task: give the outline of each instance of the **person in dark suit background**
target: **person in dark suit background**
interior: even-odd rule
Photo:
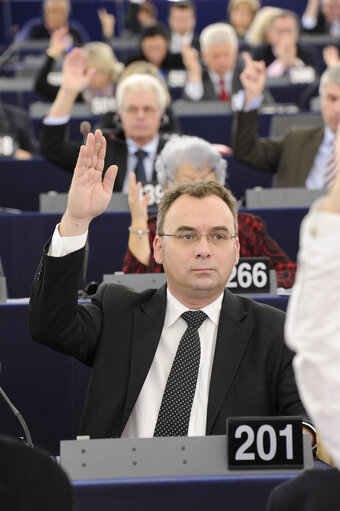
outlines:
[[[44,0],[42,5],[43,13],[42,17],[32,19],[26,22],[16,36],[16,41],[39,40],[48,40],[54,31],[64,27],[68,27],[68,32],[72,40],[73,45],[78,46],[90,40],[88,33],[85,27],[78,22],[70,20],[71,2],[68,0]]]
[[[0,511],[70,511],[74,510],[73,501],[73,491],[69,480],[66,474],[48,454],[40,449],[27,446],[12,438],[0,437]]]
[[[185,45],[182,52],[183,60],[187,73],[187,81],[184,88],[184,98],[191,101],[210,100],[218,100],[230,102],[232,96],[241,86],[239,79],[239,70],[237,66],[238,50],[238,40],[235,32],[231,25],[224,23],[215,23],[205,27],[201,33],[200,38],[201,56],[205,67],[203,70],[197,51],[188,45]]]
[[[246,66],[241,75],[243,90],[239,94],[238,111],[234,114],[232,145],[234,157],[246,164],[263,171],[275,175],[275,185],[279,187],[305,187],[309,189],[320,189],[325,187],[325,168],[334,151],[335,133],[340,121],[340,63],[328,69],[322,74],[319,89],[321,101],[321,109],[324,126],[292,126],[279,138],[258,138],[257,131],[258,108],[261,103],[261,96],[266,80],[265,62],[252,60],[249,55],[245,55]]]
[[[182,47],[183,43],[187,44],[199,51],[200,47],[198,35],[195,33],[196,19],[196,7],[194,3],[190,1],[178,1],[169,4],[168,21],[169,31],[170,29],[169,38],[169,50],[171,54],[182,54]]]
[[[33,134],[33,131],[30,119],[27,112],[23,109],[19,107],[5,103],[0,100],[0,157],[7,158],[14,158],[22,160],[29,159],[34,155],[38,153],[38,143]]]
[[[306,7],[301,20],[303,29],[304,32],[310,34],[328,34],[331,36],[339,38],[340,36],[340,5],[338,0],[308,0]]]
[[[107,163],[117,162],[120,166],[115,185],[115,191],[128,192],[128,175],[130,171],[135,169],[138,162],[138,158],[135,153],[140,149],[146,152],[143,163],[145,174],[144,183],[156,183],[156,174],[153,167],[155,157],[167,139],[166,134],[159,134],[159,129],[167,102],[166,92],[159,80],[150,75],[135,74],[120,82],[116,92],[117,109],[122,127],[107,133],[107,148],[106,159]],[[70,141],[66,138],[69,117],[75,100],[79,93],[84,88],[91,78],[93,70],[89,69],[85,72],[86,57],[81,48],[76,48],[66,56],[63,71],[64,79],[48,115],[43,121],[41,128],[41,137],[40,142],[41,154],[48,160],[67,171],[72,172],[76,163],[80,144]]]
[[[283,76],[288,73],[290,69],[296,67],[308,66],[318,72],[317,60],[316,53],[309,47],[302,46],[299,42],[299,21],[296,14],[291,11],[282,9],[279,13],[275,14],[270,20],[267,31],[267,42],[253,49],[252,54],[254,60],[265,61],[267,77],[278,77]]]
[[[59,351],[75,357],[93,368],[80,428],[81,434],[89,434],[91,438],[106,437],[153,437],[166,382],[185,324],[182,313],[190,311],[189,316],[198,311],[205,321],[198,330],[202,341],[197,381],[186,421],[184,435],[226,434],[226,417],[241,415],[305,415],[295,385],[291,364],[292,353],[285,347],[283,340],[284,312],[235,295],[225,289],[230,274],[239,257],[239,242],[237,232],[237,200],[221,184],[211,181],[181,183],[170,188],[164,195],[158,209],[158,230],[154,245],[155,260],[163,265],[167,279],[167,286],[138,293],[124,286],[102,285],[90,304],[77,304],[77,292],[88,228],[91,221],[105,210],[110,200],[117,168],[112,165],[102,177],[105,154],[105,139],[99,130],[88,135],[86,145],[81,147],[70,190],[67,209],[47,246],[33,282],[29,308],[29,326],[32,339]],[[193,374],[187,371],[190,380],[182,383],[181,401]]]

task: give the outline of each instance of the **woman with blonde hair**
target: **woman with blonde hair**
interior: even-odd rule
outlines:
[[[250,27],[245,37],[246,42],[251,46],[257,46],[263,43],[267,42],[267,31],[271,21],[273,17],[282,12],[281,8],[270,6],[265,6],[258,10]]]

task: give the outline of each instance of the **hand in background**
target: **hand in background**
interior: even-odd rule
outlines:
[[[245,63],[245,67],[240,76],[241,83],[245,92],[246,98],[245,106],[253,99],[258,98],[263,92],[265,86],[266,78],[266,67],[264,61],[259,61],[253,60],[249,53],[245,52],[242,55]]]
[[[114,15],[107,12],[106,8],[99,8],[97,11],[98,16],[101,24],[103,37],[106,39],[110,39],[114,36],[115,22],[115,17]]]
[[[128,203],[131,215],[131,227],[138,230],[144,230],[147,228],[148,216],[148,202],[150,198],[150,194],[146,194],[141,198],[141,190],[142,182],[136,182],[136,176],[134,172],[131,172],[129,178],[128,199]]]

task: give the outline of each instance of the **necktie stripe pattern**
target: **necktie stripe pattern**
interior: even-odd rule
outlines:
[[[146,183],[146,176],[145,172],[144,163],[143,162],[148,153],[140,149],[135,152],[135,155],[137,159],[137,164],[135,168],[136,179],[138,183],[138,181],[141,181],[143,185],[144,184]]]
[[[337,168],[337,164],[336,166],[337,161],[335,149],[333,145],[333,149],[331,154],[327,162],[324,177],[323,184],[324,188],[330,188],[332,185],[336,174]]]
[[[155,429],[154,436],[187,436],[192,405],[195,393],[199,368],[201,351],[198,330],[207,317],[206,313],[200,311],[188,311],[182,314],[183,319],[186,321],[188,326],[181,339],[175,357],[167,382],[163,396]]]

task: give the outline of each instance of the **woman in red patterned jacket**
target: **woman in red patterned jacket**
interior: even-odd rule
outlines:
[[[163,148],[156,161],[156,169],[159,183],[166,188],[176,182],[192,180],[216,180],[223,184],[226,180],[226,169],[227,163],[209,142],[197,137],[173,135]],[[130,177],[128,201],[131,214],[131,224],[127,251],[125,255],[123,267],[124,273],[156,273],[164,271],[162,266],[155,262],[153,254],[153,241],[156,234],[156,215],[148,217],[147,206],[149,197],[147,194],[140,200],[140,191],[141,183],[136,183],[135,173],[131,173]],[[264,221],[258,216],[244,212],[238,212],[238,231],[240,243],[240,257],[269,257],[270,263],[270,268],[276,271],[278,287],[289,288],[294,284],[296,265],[271,237],[267,233]]]

